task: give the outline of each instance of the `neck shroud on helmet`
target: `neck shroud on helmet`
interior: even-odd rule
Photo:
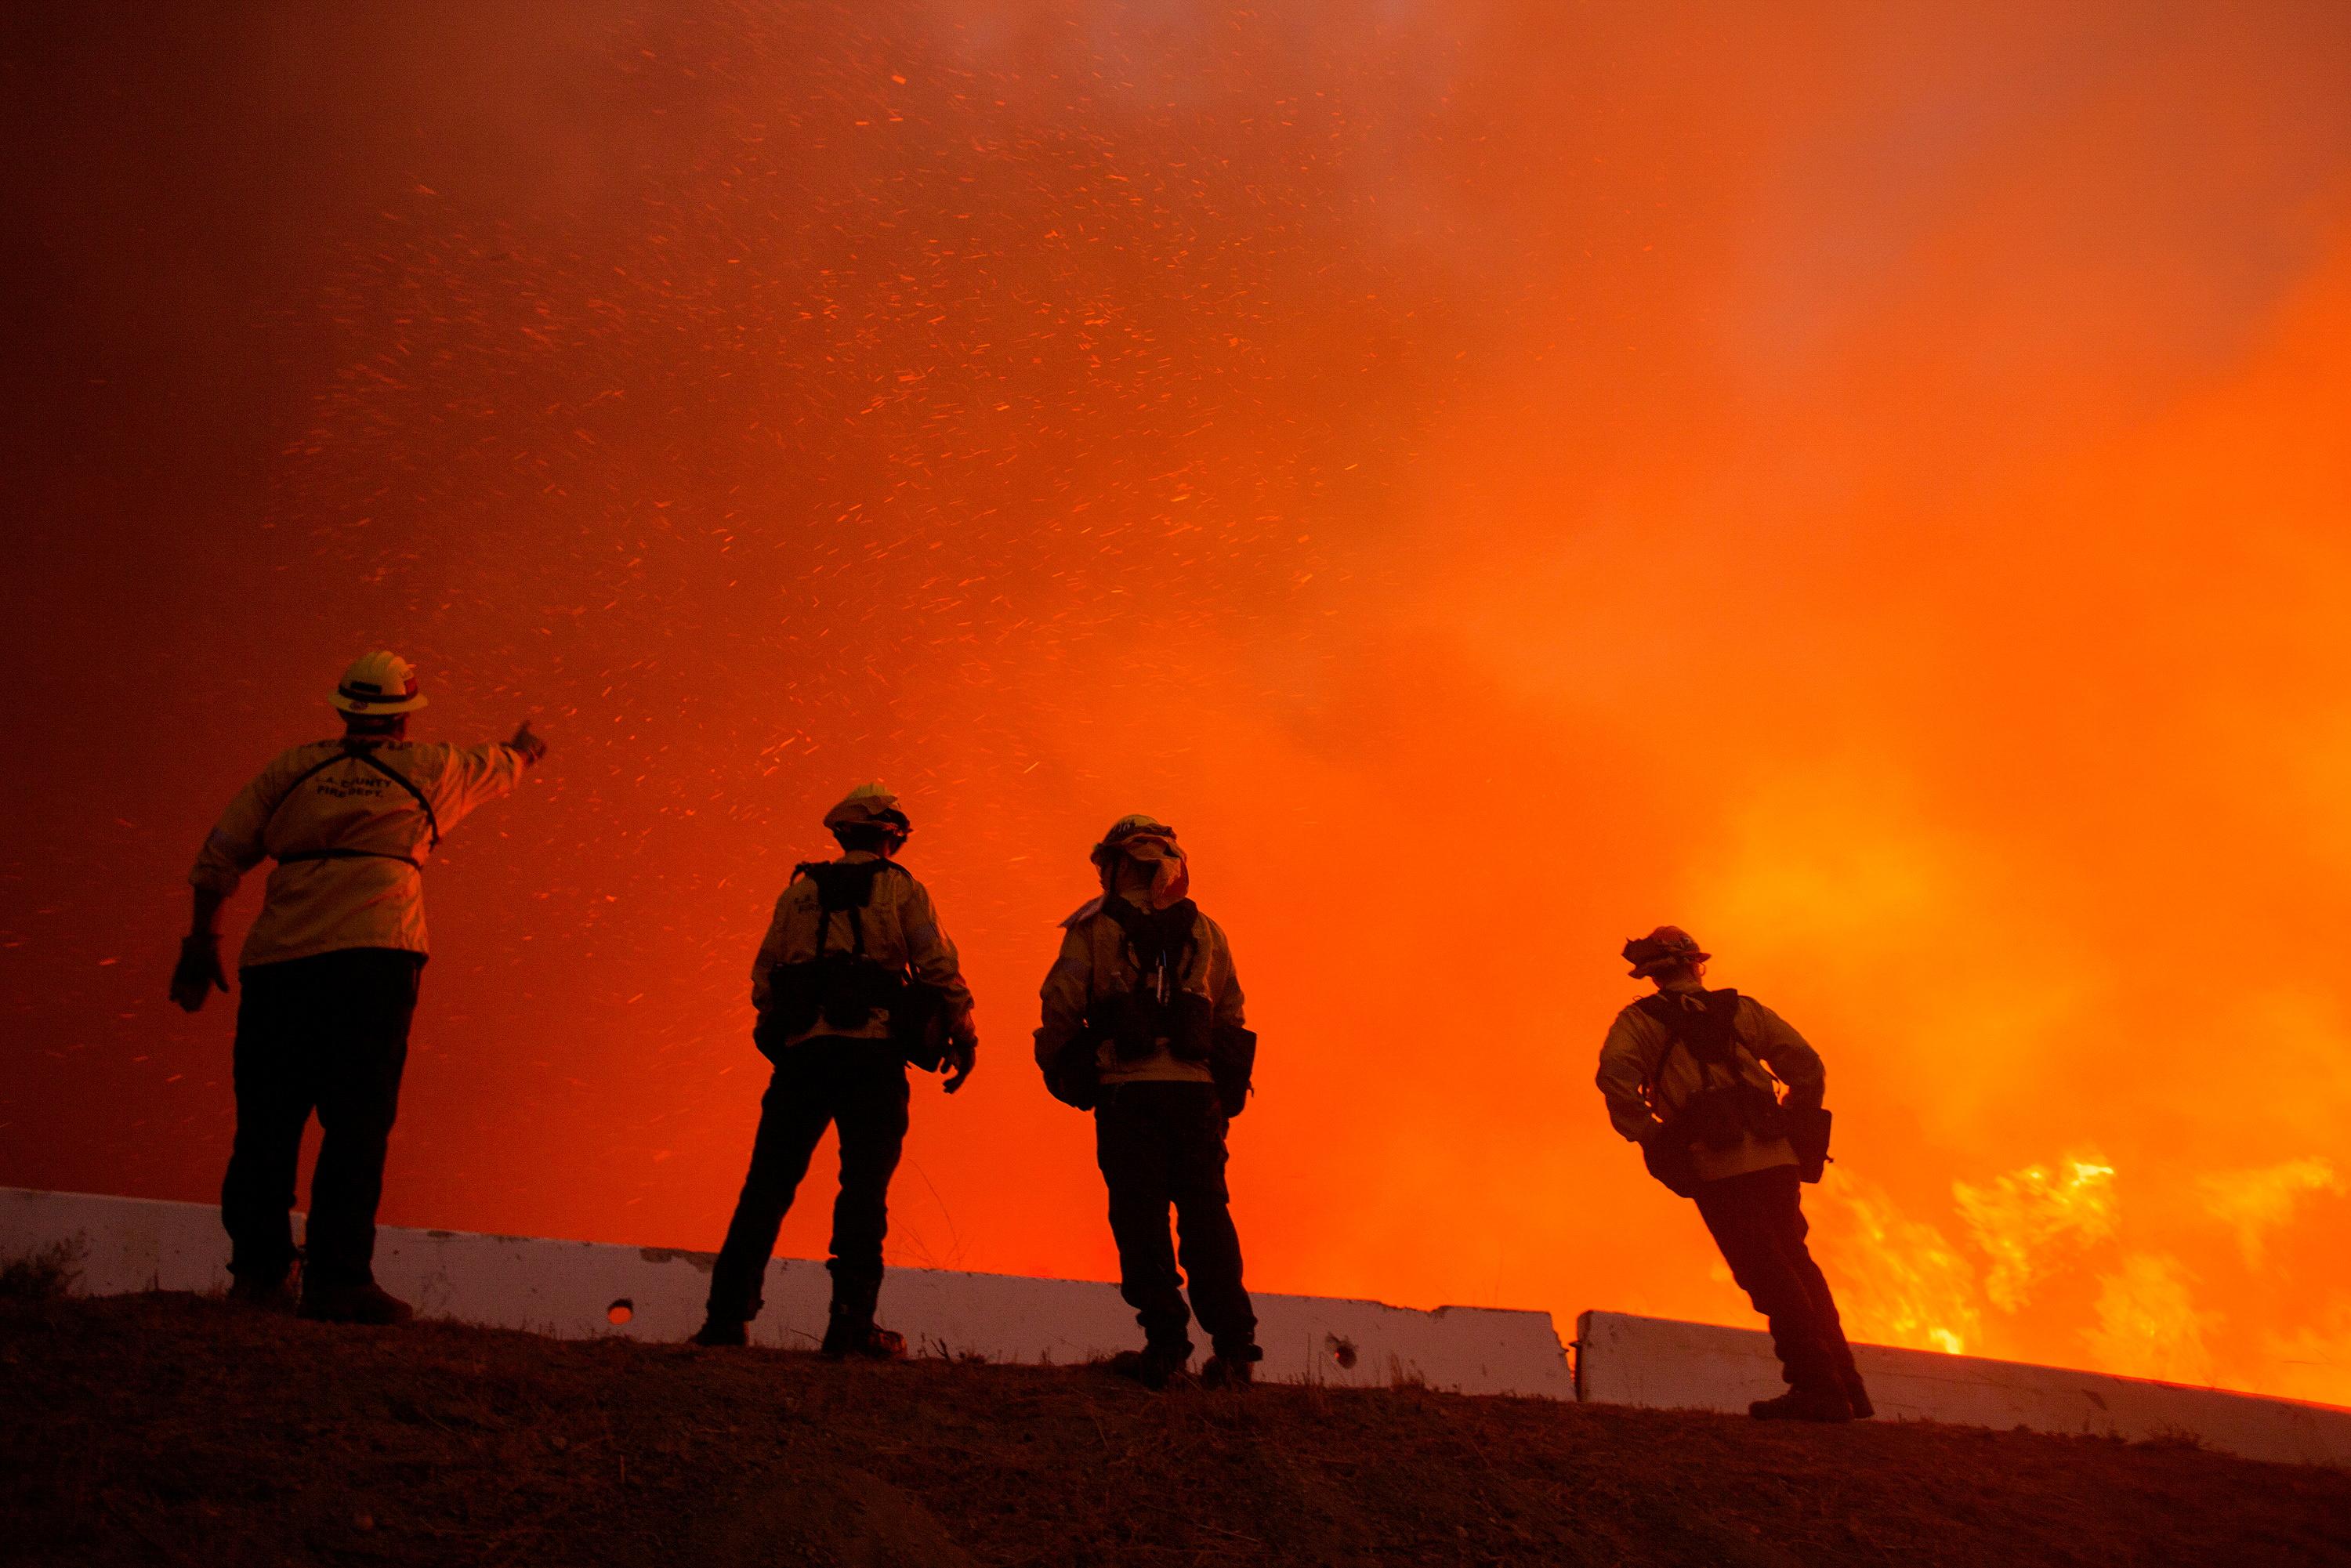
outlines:
[[[1097,869],[1105,896],[1115,896],[1125,891],[1140,893],[1152,909],[1165,909],[1187,896],[1189,888],[1188,860],[1177,840],[1176,829],[1146,815],[1137,814],[1121,818],[1094,847],[1090,857]]]

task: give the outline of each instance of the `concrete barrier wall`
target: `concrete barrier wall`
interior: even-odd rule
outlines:
[[[1269,1380],[1364,1386],[1415,1381],[1449,1391],[1738,1412],[1782,1386],[1766,1333],[1594,1311],[1582,1315],[1573,1377],[1548,1313],[1454,1307],[1424,1312],[1361,1301],[1261,1294],[1256,1297]],[[2351,1468],[2351,1410],[2069,1370],[1860,1344],[1855,1351],[1882,1417],[2145,1439],[2183,1435],[2248,1458]],[[428,1316],[573,1338],[615,1335],[653,1341],[682,1341],[699,1324],[712,1258],[706,1253],[386,1227],[379,1232],[378,1276]],[[880,1317],[922,1354],[1030,1364],[1078,1364],[1139,1343],[1133,1314],[1110,1284],[900,1268],[885,1282]],[[0,1188],[0,1260],[68,1246],[78,1292],[99,1295],[156,1290],[214,1291],[226,1288],[226,1240],[212,1206]],[[820,1339],[831,1284],[821,1263],[783,1259],[770,1264],[755,1343],[810,1349]]]
[[[654,1341],[682,1341],[700,1324],[712,1257],[706,1253],[385,1227],[379,1231],[376,1272],[385,1286],[431,1316],[574,1339],[611,1334]],[[1257,1294],[1264,1378],[1338,1385],[1387,1385],[1404,1379],[1465,1393],[1573,1398],[1573,1382],[1549,1313],[1455,1307],[1423,1312],[1360,1301]],[[919,1354],[1027,1364],[1080,1364],[1141,1343],[1134,1315],[1110,1284],[898,1268],[885,1281],[879,1316]],[[225,1291],[227,1248],[215,1207],[0,1187],[0,1259],[20,1257],[65,1242],[77,1249],[78,1291],[101,1296],[151,1290]],[[822,1336],[831,1281],[820,1262],[780,1259],[770,1265],[752,1339],[759,1344],[811,1349]]]
[[[2109,1436],[2134,1440],[2189,1436],[2213,1448],[2255,1458],[2351,1469],[2351,1409],[2079,1371],[1857,1343],[1854,1354],[1881,1418],[1923,1419],[1996,1428]],[[1579,1319],[1577,1367],[1579,1397],[1597,1403],[1743,1412],[1750,1401],[1777,1395],[1784,1386],[1766,1333],[1593,1311]]]

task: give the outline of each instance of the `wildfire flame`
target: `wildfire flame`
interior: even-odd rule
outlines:
[[[1889,1196],[1866,1179],[1840,1174],[1822,1190],[1833,1200],[1841,1221],[1839,1243],[1828,1255],[1827,1270],[1832,1274],[1848,1335],[1857,1340],[1965,1354],[1979,1335],[1981,1316],[1975,1267],[1933,1225],[1906,1217]]]
[[[2115,1235],[2118,1218],[2114,1190],[2115,1167],[2094,1155],[2075,1155],[2060,1162],[2054,1170],[2037,1165],[1998,1177],[1983,1187],[1955,1182],[1952,1194],[1975,1245],[1991,1260],[1983,1279],[1983,1291],[1994,1307],[2012,1313],[2024,1304],[2033,1286],[2069,1257]]]
[[[2329,1160],[2314,1157],[2290,1161],[2265,1168],[2206,1176],[2198,1184],[2210,1212],[2233,1228],[2247,1267],[2258,1270],[2265,1264],[2267,1234],[2289,1223],[2300,1200],[2314,1194],[2344,1195],[2348,1188]]]
[[[2126,1258],[2120,1270],[2102,1276],[2096,1308],[2097,1327],[2084,1335],[2098,1366],[2120,1374],[2197,1384],[2210,1380],[2214,1364],[2205,1343],[2205,1332],[2223,1322],[2220,1313],[2199,1311],[2192,1301],[2193,1277],[2175,1257],[2137,1252]]]

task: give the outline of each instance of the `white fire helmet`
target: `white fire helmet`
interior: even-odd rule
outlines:
[[[388,651],[374,651],[362,655],[349,666],[330,703],[344,713],[366,716],[407,713],[426,706],[427,699],[419,693],[418,680],[413,666],[403,658]]]

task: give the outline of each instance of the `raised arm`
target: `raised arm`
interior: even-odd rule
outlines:
[[[548,744],[532,731],[527,719],[509,740],[475,746],[445,747],[445,763],[430,790],[439,827],[444,832],[481,805],[514,790],[526,770],[546,756]]]

